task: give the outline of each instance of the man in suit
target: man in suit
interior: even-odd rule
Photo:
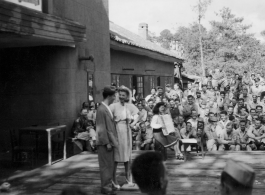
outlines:
[[[100,170],[101,184],[101,193],[104,194],[112,195],[116,194],[115,189],[113,188],[114,162],[114,150],[113,148],[118,146],[118,141],[116,129],[115,127],[112,113],[109,107],[110,103],[111,105],[115,99],[116,88],[112,86],[106,86],[103,91],[103,97],[104,99],[97,111],[96,122],[96,140],[98,151],[98,157]]]

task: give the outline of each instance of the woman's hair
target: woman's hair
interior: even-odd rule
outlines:
[[[121,92],[125,92],[128,97],[130,96],[130,92],[129,89],[128,89],[125,87],[120,87],[118,90],[119,94]]]
[[[164,102],[161,102],[157,103],[153,109],[153,114],[156,115],[154,114],[159,114],[159,109],[161,106],[165,106],[165,103]]]

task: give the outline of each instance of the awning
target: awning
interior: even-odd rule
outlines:
[[[5,2],[1,1],[0,4],[0,48],[13,47],[25,47],[40,46],[49,45],[70,46],[74,46],[78,42],[82,42],[86,41],[86,27],[76,22],[68,20],[55,16],[47,14],[24,7],[9,2]]]

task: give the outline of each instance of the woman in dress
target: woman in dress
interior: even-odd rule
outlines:
[[[113,184],[115,188],[119,189],[120,187],[117,182],[116,177],[116,172],[118,163],[124,163],[126,180],[129,185],[134,185],[131,180],[130,173],[130,164],[132,149],[132,135],[130,126],[135,126],[136,122],[137,123],[137,117],[136,117],[139,112],[138,108],[127,100],[131,97],[129,89],[123,86],[123,87],[119,88],[119,102],[114,103],[110,105],[110,108],[113,114],[116,125],[117,134],[118,136],[118,140],[119,144],[117,148],[114,148],[114,158],[115,164],[114,179]],[[131,123],[133,118],[135,118],[136,120],[135,120]]]
[[[174,147],[174,150],[177,158],[179,159],[183,159],[183,155],[180,150],[179,147],[179,139],[181,138],[179,133],[178,132],[178,131],[174,133],[170,133],[169,135],[164,135],[163,130],[166,128],[163,120],[161,116],[164,115],[169,115],[166,113],[165,104],[162,102],[158,103],[157,103],[153,110],[153,113],[154,115],[151,122],[151,126],[153,129],[153,133],[155,140],[155,150],[157,150],[161,152],[164,157],[164,160],[166,160],[166,149],[172,147]],[[172,126],[174,126],[173,123],[173,119],[172,122]],[[161,147],[162,145],[162,149]]]

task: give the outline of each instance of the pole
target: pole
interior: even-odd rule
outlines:
[[[199,6],[198,4],[199,8],[198,7],[199,11],[199,38],[200,46],[201,60],[202,76],[205,77],[205,69],[204,65],[203,52],[202,39],[201,24],[202,13],[200,12],[202,12],[201,7],[201,0],[199,0]]]

